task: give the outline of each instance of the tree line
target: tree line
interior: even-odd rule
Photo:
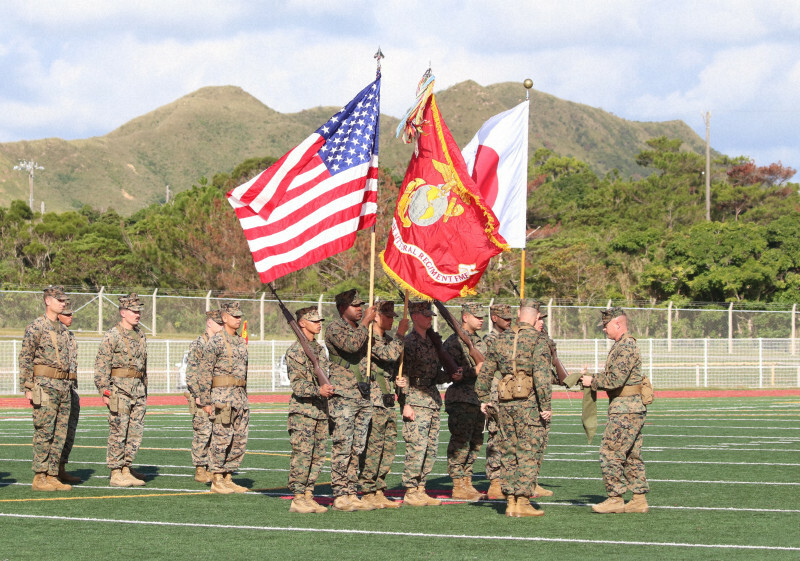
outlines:
[[[721,156],[713,160],[711,176],[711,221],[705,220],[705,162],[703,156],[681,149],[681,141],[658,136],[636,157],[644,177],[624,179],[616,171],[600,177],[584,162],[540,148],[529,161],[527,223],[526,294],[583,304],[608,301],[687,302],[787,303],[800,301],[800,185],[790,182],[796,171],[779,163],[758,167],[750,158]],[[248,159],[229,172],[202,179],[164,204],[153,205],[125,218],[112,209],[83,208],[61,213],[34,213],[24,201],[14,201],[7,207],[0,207],[0,282],[6,287],[55,283],[98,290],[99,286],[168,290],[211,290],[219,294],[252,293],[262,290],[247,244],[225,193],[272,164],[275,157]],[[275,285],[287,295],[313,295],[355,285],[366,291],[369,275],[369,233],[360,231],[354,248],[278,280]],[[513,299],[513,286],[519,279],[521,253],[514,249],[493,259],[478,288],[480,293]],[[385,243],[401,180],[381,169],[376,233],[378,252]],[[376,282],[379,293],[395,293],[377,263]]]

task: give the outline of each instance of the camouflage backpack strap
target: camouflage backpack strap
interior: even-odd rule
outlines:
[[[516,360],[518,341],[520,333],[519,326],[516,325],[512,328],[515,334],[512,351],[512,372],[515,376],[517,372],[517,365]]]

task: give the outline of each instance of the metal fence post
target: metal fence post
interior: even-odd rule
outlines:
[[[669,300],[668,307],[667,330],[668,352],[672,352],[672,312],[673,302]]]
[[[652,384],[653,378],[653,341],[652,337],[649,341],[649,377]]]
[[[98,301],[98,327],[97,331],[99,335],[103,333],[103,308],[104,290],[104,286],[101,286],[100,290],[97,297]]]
[[[13,367],[12,366],[13,377],[13,393],[20,393],[21,389],[19,383],[19,369],[17,347],[17,341],[14,339],[12,347],[12,361]]]
[[[166,342],[166,389],[167,393],[170,393],[171,380],[170,379],[170,342],[168,339]]]
[[[157,296],[158,288],[155,288],[152,297],[152,336],[156,337],[157,333]]]
[[[271,385],[273,393],[276,389],[276,384],[275,379],[276,375],[275,368],[276,361],[275,360],[275,341],[274,338],[271,342],[271,357],[270,361],[271,369],[270,368],[271,374]]]
[[[729,306],[728,315],[728,353],[733,355],[733,302],[731,302]]]
[[[260,340],[263,341],[265,332],[265,297],[266,293],[262,292],[260,300]]]
[[[207,312],[211,310],[210,298],[212,293],[213,292],[209,290],[206,295],[205,302],[206,309],[204,310]]]
[[[797,305],[795,302],[792,307],[791,318],[791,342],[790,346],[791,350],[791,354],[794,356],[796,353],[796,317]]]
[[[763,388],[763,343],[762,338],[758,337],[758,346],[759,368],[759,388]]]
[[[553,331],[553,325],[552,327],[553,315],[552,308],[553,300],[554,299],[550,298],[547,307],[547,312],[548,316],[547,321],[547,331],[552,337]]]
[[[595,338],[594,343],[594,360],[594,369],[596,373],[599,369],[599,340]]]
[[[704,387],[708,387],[708,345],[709,341],[707,337],[704,341]]]

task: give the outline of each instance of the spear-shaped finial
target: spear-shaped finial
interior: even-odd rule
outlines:
[[[377,67],[377,73],[380,74],[381,68],[381,60],[385,57],[379,45],[378,51],[375,53],[374,58],[376,59]]]

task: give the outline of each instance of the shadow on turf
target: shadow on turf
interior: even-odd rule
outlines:
[[[17,480],[12,478],[6,479],[8,477],[12,474],[8,472],[0,472],[0,485],[10,485],[17,482]]]

